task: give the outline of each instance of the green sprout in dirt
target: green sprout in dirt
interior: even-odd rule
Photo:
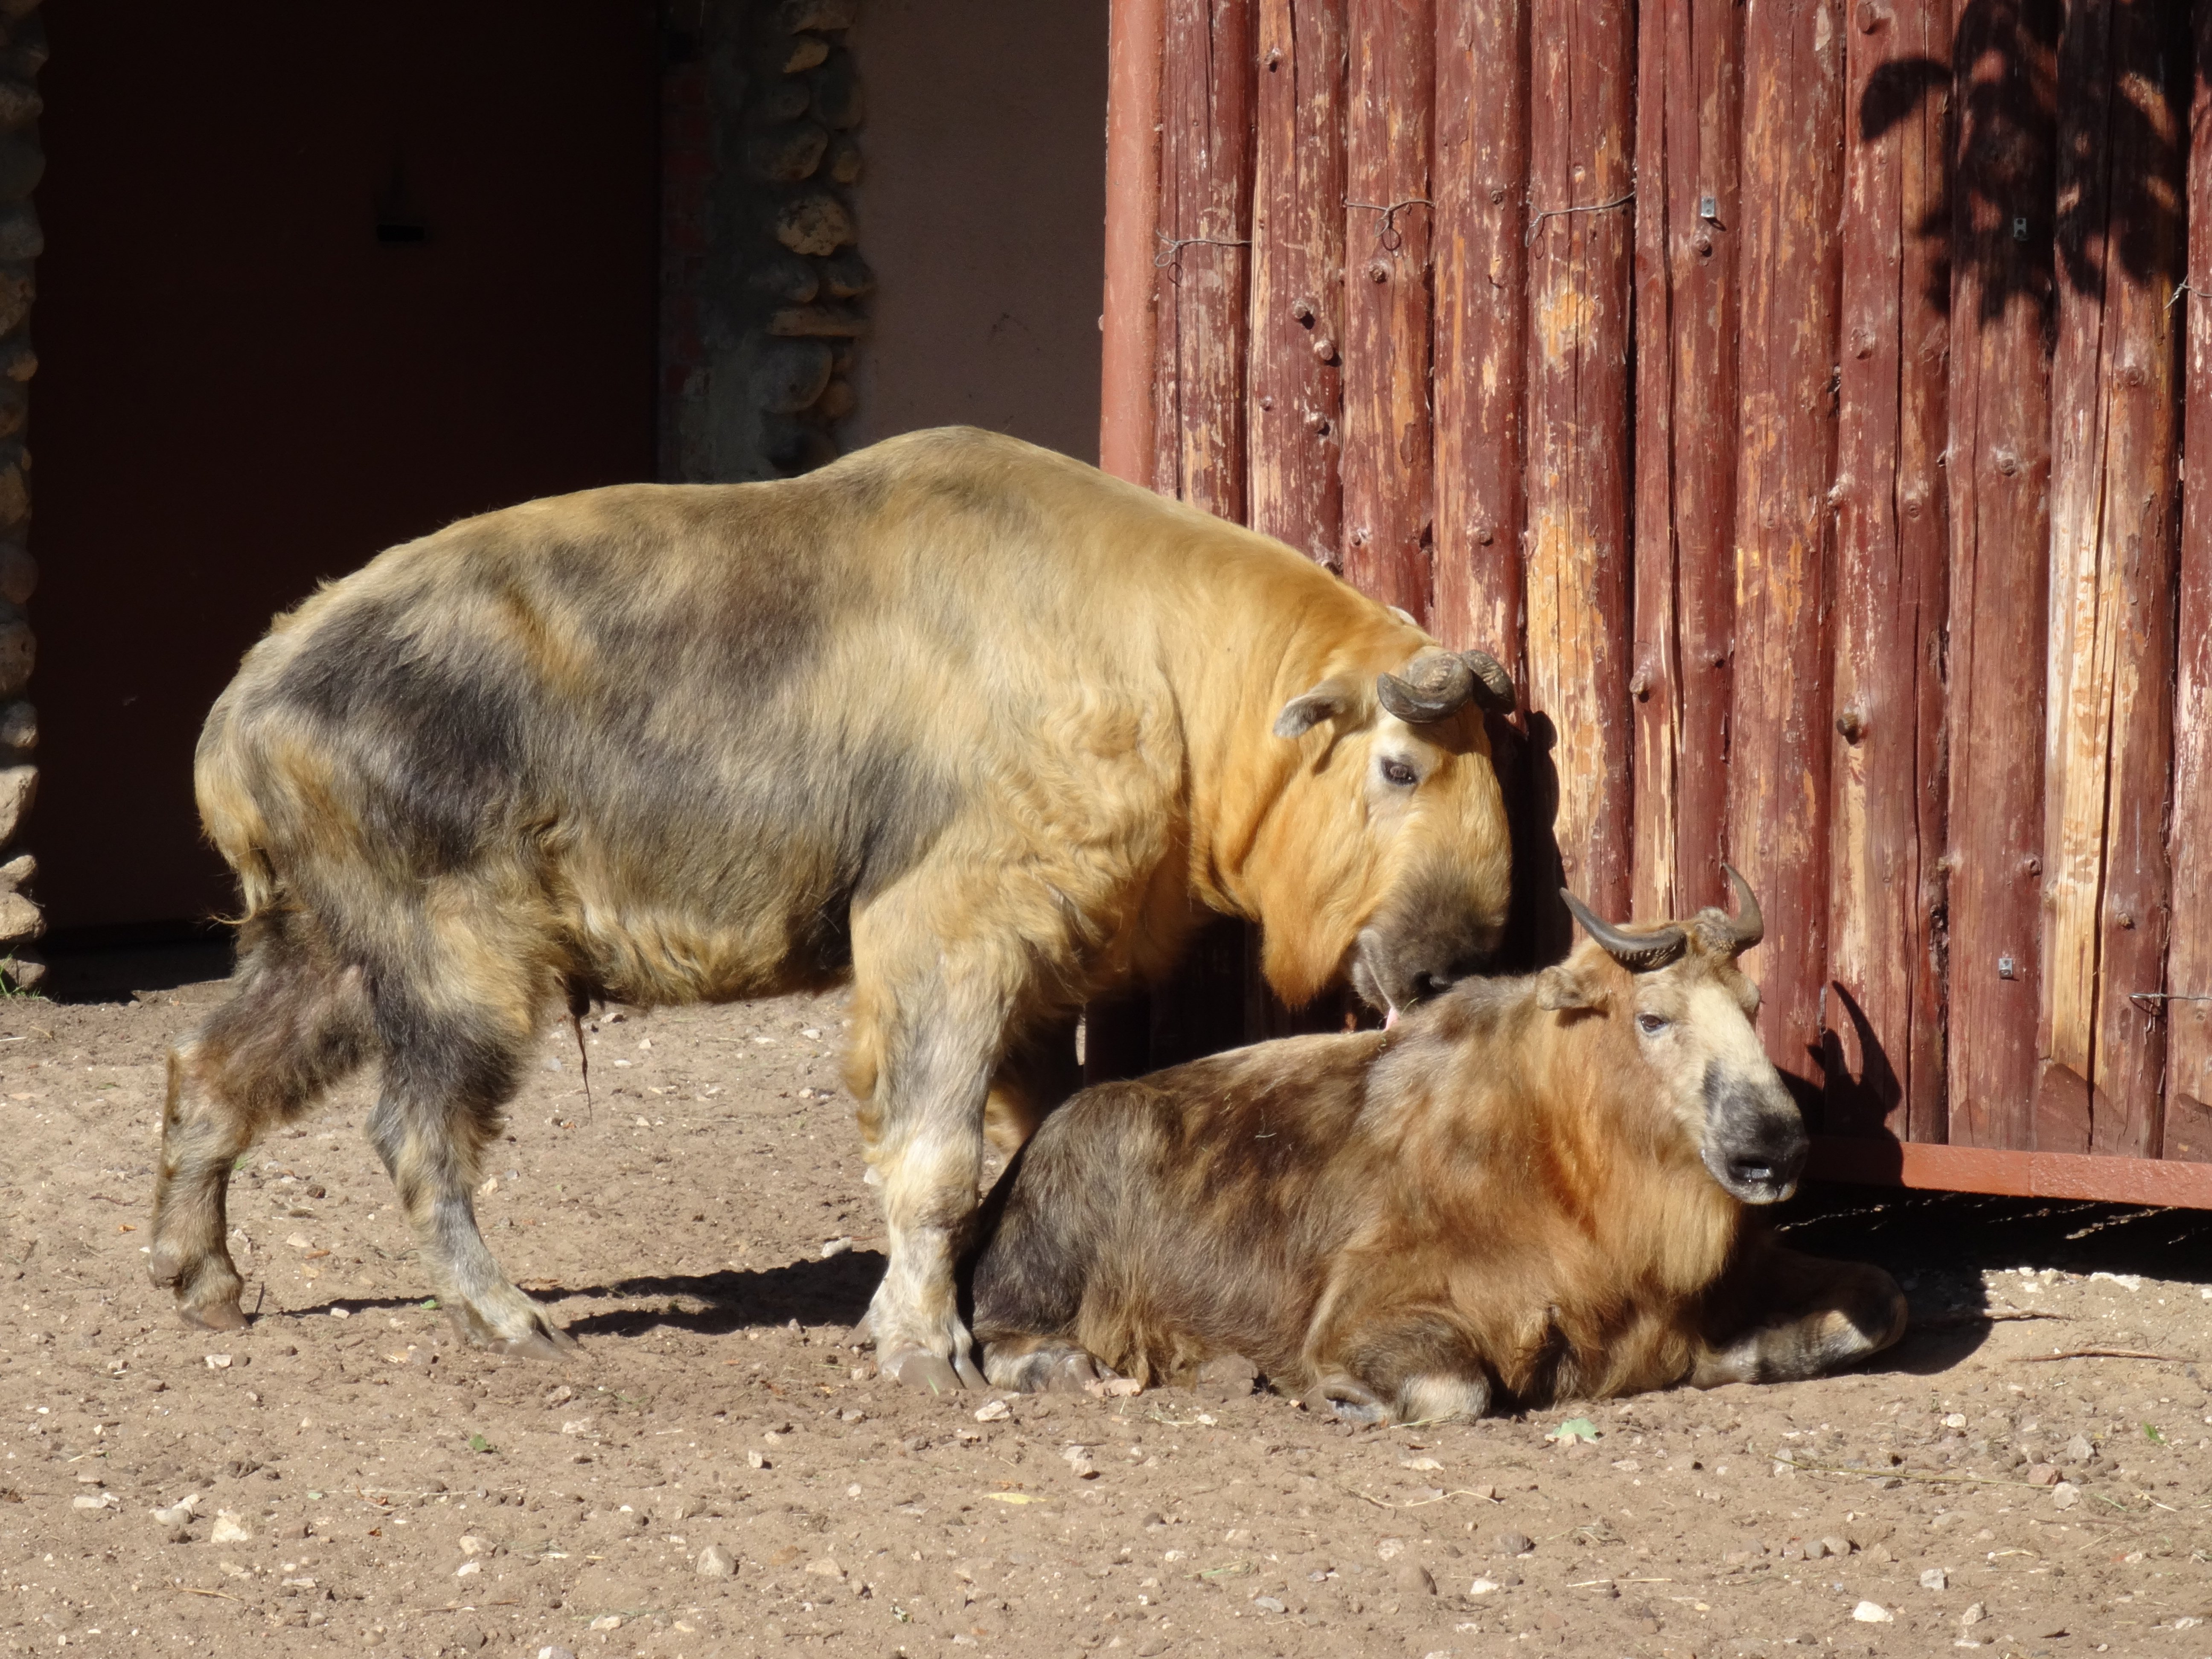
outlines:
[[[468,1438],[468,1449],[476,1453],[489,1454],[497,1450],[482,1433],[474,1433]]]

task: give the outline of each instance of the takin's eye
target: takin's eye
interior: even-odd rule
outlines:
[[[1400,787],[1411,787],[1419,782],[1419,774],[1415,769],[1405,761],[1395,758],[1385,758],[1381,761],[1379,769],[1383,779],[1391,785]]]
[[[1644,1012],[1637,1017],[1637,1024],[1640,1031],[1646,1036],[1656,1036],[1667,1030],[1670,1023],[1663,1016]]]

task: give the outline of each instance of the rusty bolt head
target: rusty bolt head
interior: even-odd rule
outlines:
[[[1312,298],[1302,296],[1292,301],[1289,308],[1291,318],[1301,325],[1310,326],[1317,315],[1317,305]]]
[[[1311,349],[1316,358],[1322,363],[1331,362],[1336,356],[1336,348],[1333,338],[1325,335],[1316,336],[1311,343]]]
[[[1835,722],[1836,729],[1847,743],[1856,744],[1863,735],[1865,723],[1862,712],[1855,707],[1846,707],[1838,716]]]
[[[1379,258],[1370,262],[1366,268],[1366,274],[1370,281],[1379,283],[1388,281],[1390,274],[1389,267],[1387,262]]]

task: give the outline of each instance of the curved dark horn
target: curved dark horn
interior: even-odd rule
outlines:
[[[1575,918],[1595,941],[1624,967],[1636,972],[1665,966],[1683,953],[1688,941],[1685,928],[1675,923],[1652,933],[1629,933],[1601,920],[1565,888],[1560,894]]]
[[[1412,659],[1404,677],[1386,673],[1376,677],[1377,696],[1387,712],[1411,725],[1447,719],[1467,703],[1474,690],[1474,673],[1467,662],[1455,654],[1438,649],[1425,649]]]
[[[1757,946],[1763,938],[1763,915],[1758,901],[1749,884],[1734,867],[1723,861],[1720,866],[1731,879],[1737,898],[1737,911],[1733,921],[1733,948],[1740,953]]]
[[[1511,714],[1516,706],[1515,689],[1509,673],[1493,656],[1481,650],[1469,650],[1460,653],[1475,678],[1476,686],[1474,696],[1480,705],[1494,712]]]

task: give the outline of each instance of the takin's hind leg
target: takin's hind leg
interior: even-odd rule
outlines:
[[[297,912],[272,912],[250,919],[241,933],[235,992],[228,1002],[171,1049],[149,1266],[155,1284],[174,1289],[179,1316],[189,1326],[227,1331],[243,1328],[242,1279],[227,1249],[227,1186],[235,1162],[267,1127],[304,1114],[323,1091],[357,1067],[374,1044],[365,984],[360,968],[339,963],[314,926]]]
[[[982,1373],[992,1387],[1030,1393],[1053,1392],[1080,1393],[1091,1383],[1115,1378],[1119,1374],[1077,1344],[1062,1338],[1037,1335],[1005,1338],[983,1343]]]
[[[1888,1273],[1869,1264],[1830,1261],[1765,1244],[1756,1249],[1722,1289],[1689,1381],[1700,1389],[1735,1382],[1765,1382],[1800,1380],[1824,1375],[1869,1357],[1898,1341],[1909,1321],[1906,1300]]]
[[[376,1021],[387,1053],[383,1091],[367,1126],[369,1138],[395,1182],[398,1199],[441,1304],[459,1333],[470,1340],[504,1352],[551,1358],[574,1345],[535,1302],[509,1281],[480,1236],[472,1203],[483,1151],[504,1129],[503,1108],[518,1086],[534,1009],[520,988],[510,1006],[459,1005],[449,994],[433,1005],[418,993],[379,985]]]

